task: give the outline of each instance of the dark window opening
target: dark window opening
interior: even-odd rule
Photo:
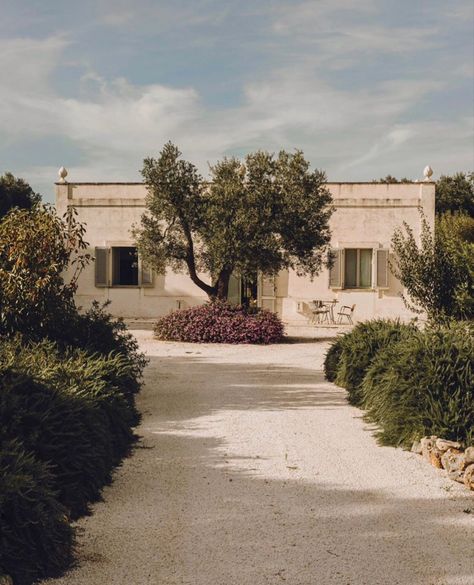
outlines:
[[[344,283],[345,288],[370,288],[372,285],[372,249],[345,249]]]
[[[125,286],[138,286],[138,257],[136,247],[112,247],[112,285]]]

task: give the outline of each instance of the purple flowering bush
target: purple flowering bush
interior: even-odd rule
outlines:
[[[161,340],[206,343],[255,344],[268,344],[280,342],[284,333],[284,325],[276,314],[264,309],[257,310],[249,310],[241,306],[236,306],[220,301],[214,301],[202,305],[176,311],[159,319],[155,326],[155,337]]]

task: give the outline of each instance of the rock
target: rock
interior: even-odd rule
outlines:
[[[467,466],[474,463],[474,446],[471,446],[466,449],[464,453]]]
[[[459,474],[463,474],[466,464],[464,453],[460,453],[453,449],[448,449],[441,457],[441,463],[443,468],[447,471],[449,476],[453,475],[457,477],[452,477],[452,479],[456,479],[458,481]]]
[[[431,463],[431,452],[433,448],[435,445],[435,441],[437,437],[433,436],[429,437],[423,437],[420,442],[421,445],[422,455],[427,461]]]
[[[422,455],[422,449],[421,442],[416,440],[412,443],[411,452]]]
[[[463,481],[466,486],[467,487],[472,490],[474,490],[474,464],[469,464],[471,465],[467,466],[464,472]]]
[[[10,576],[6,575],[0,575],[0,585],[13,585],[13,580]]]
[[[442,452],[435,448],[433,448],[430,452],[430,463],[435,467],[440,469],[444,468],[441,462],[441,458]]]
[[[458,442],[438,438],[435,443],[438,450],[444,452],[451,448],[452,449],[461,449],[461,444]]]
[[[447,473],[450,480],[456,481],[460,483],[464,483],[464,471],[458,470],[453,470]]]

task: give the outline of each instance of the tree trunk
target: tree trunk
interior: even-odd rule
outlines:
[[[230,278],[232,273],[232,269],[222,269],[216,282],[213,288],[214,288],[216,292],[215,297],[216,298],[223,301],[227,301],[229,286]]]

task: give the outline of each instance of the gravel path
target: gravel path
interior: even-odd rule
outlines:
[[[326,344],[312,342],[265,347],[196,345],[154,342],[147,330],[136,333],[150,358],[145,387],[138,402],[143,414],[141,445],[117,473],[113,485],[105,490],[105,502],[95,505],[93,515],[79,522],[78,567],[61,579],[47,582],[56,585],[396,585],[474,585],[474,498],[466,489],[445,479],[441,473],[408,452],[377,446],[358,410],[347,405],[343,391],[325,382],[320,371]]]

